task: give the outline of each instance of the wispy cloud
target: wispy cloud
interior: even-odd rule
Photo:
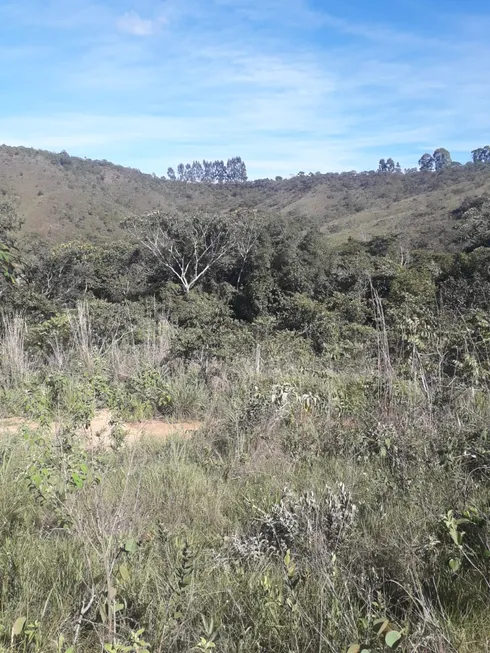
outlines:
[[[380,157],[394,156],[406,167],[414,165],[422,152],[443,145],[465,160],[473,148],[487,141],[490,128],[490,78],[486,63],[490,58],[490,46],[481,25],[490,22],[490,9],[484,10],[480,20],[473,16],[434,15],[432,33],[395,15],[397,4],[381,14],[390,18],[373,20],[364,0],[350,0],[337,16],[326,12],[313,0],[190,0],[134,0],[131,6],[124,0],[101,0],[91,4],[78,0],[50,0],[42,12],[40,0],[27,0],[30,13],[28,19],[13,5],[8,13],[1,7],[4,36],[0,57],[6,63],[0,71],[0,84],[10,91],[0,110],[0,141],[66,150],[81,155],[110,159],[163,174],[168,166],[183,160],[241,155],[248,163],[252,176],[286,175],[301,170],[373,169]],[[414,16],[424,11],[422,2],[403,0]],[[357,6],[354,19],[346,10]]]
[[[150,36],[158,32],[167,21],[163,16],[156,19],[145,19],[141,17],[134,11],[128,11],[123,14],[116,22],[117,27],[120,32],[137,36]]]

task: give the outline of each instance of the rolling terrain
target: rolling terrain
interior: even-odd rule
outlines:
[[[450,245],[454,239],[454,221],[450,213],[461,204],[463,198],[480,196],[490,192],[490,170],[488,166],[470,164],[448,168],[438,173],[409,172],[405,174],[354,173],[301,175],[280,181],[260,180],[239,184],[210,185],[171,181],[107,162],[71,157],[65,152],[58,154],[28,148],[0,146],[0,192],[13,203],[24,222],[22,231],[24,235],[36,234],[52,244],[77,239],[103,242],[118,236],[120,220],[130,215],[158,209],[181,212],[196,207],[222,212],[241,207],[255,208],[262,211],[312,219],[338,243],[350,236],[363,239],[376,235],[399,234],[415,246],[438,248]]]

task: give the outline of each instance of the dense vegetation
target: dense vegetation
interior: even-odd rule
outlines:
[[[59,244],[19,241],[15,212],[5,203],[0,224],[0,241],[5,245],[0,286],[2,307],[0,408],[4,417],[23,417],[21,432],[0,439],[0,651],[218,651],[222,652],[415,651],[436,653],[485,651],[490,647],[490,447],[488,430],[490,365],[490,200],[473,194],[444,219],[451,222],[451,248],[415,248],[402,233],[335,242],[319,220],[241,206],[172,211],[160,206],[118,222],[118,238],[111,242],[76,240]],[[337,176],[338,183],[358,188],[363,178],[378,189],[436,187],[488,179],[488,168],[482,164],[425,174]],[[199,420],[201,429],[190,439],[127,441],[125,423],[154,418]],[[111,413],[109,441],[87,450],[83,429],[102,408]],[[315,176],[286,182],[315,186]]]

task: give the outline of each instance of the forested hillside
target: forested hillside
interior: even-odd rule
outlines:
[[[119,224],[125,217],[158,209],[181,212],[191,208],[201,208],[219,212],[247,208],[299,218],[311,218],[338,243],[350,236],[366,239],[373,235],[400,234],[412,245],[437,248],[453,242],[453,223],[449,214],[461,203],[462,198],[479,196],[490,190],[490,167],[483,162],[445,167],[437,172],[411,170],[404,174],[379,171],[333,174],[300,174],[290,179],[243,181],[223,183],[171,181],[103,161],[85,160],[70,156],[66,153],[55,154],[39,150],[1,146],[0,151],[0,191],[15,207],[20,217],[24,220],[23,234],[38,234],[53,244],[81,237],[92,242],[101,242],[121,235]]]

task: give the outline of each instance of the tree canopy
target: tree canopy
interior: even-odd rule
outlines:
[[[486,145],[486,146],[476,149],[472,151],[472,158],[474,163],[490,163],[490,145]]]
[[[221,184],[229,182],[240,183],[247,181],[247,172],[245,164],[240,157],[229,158],[225,165],[224,160],[206,161],[208,160],[196,161],[187,164],[181,163],[177,166],[177,174],[172,167],[168,168],[167,175],[170,180],[194,183],[216,183]]]

